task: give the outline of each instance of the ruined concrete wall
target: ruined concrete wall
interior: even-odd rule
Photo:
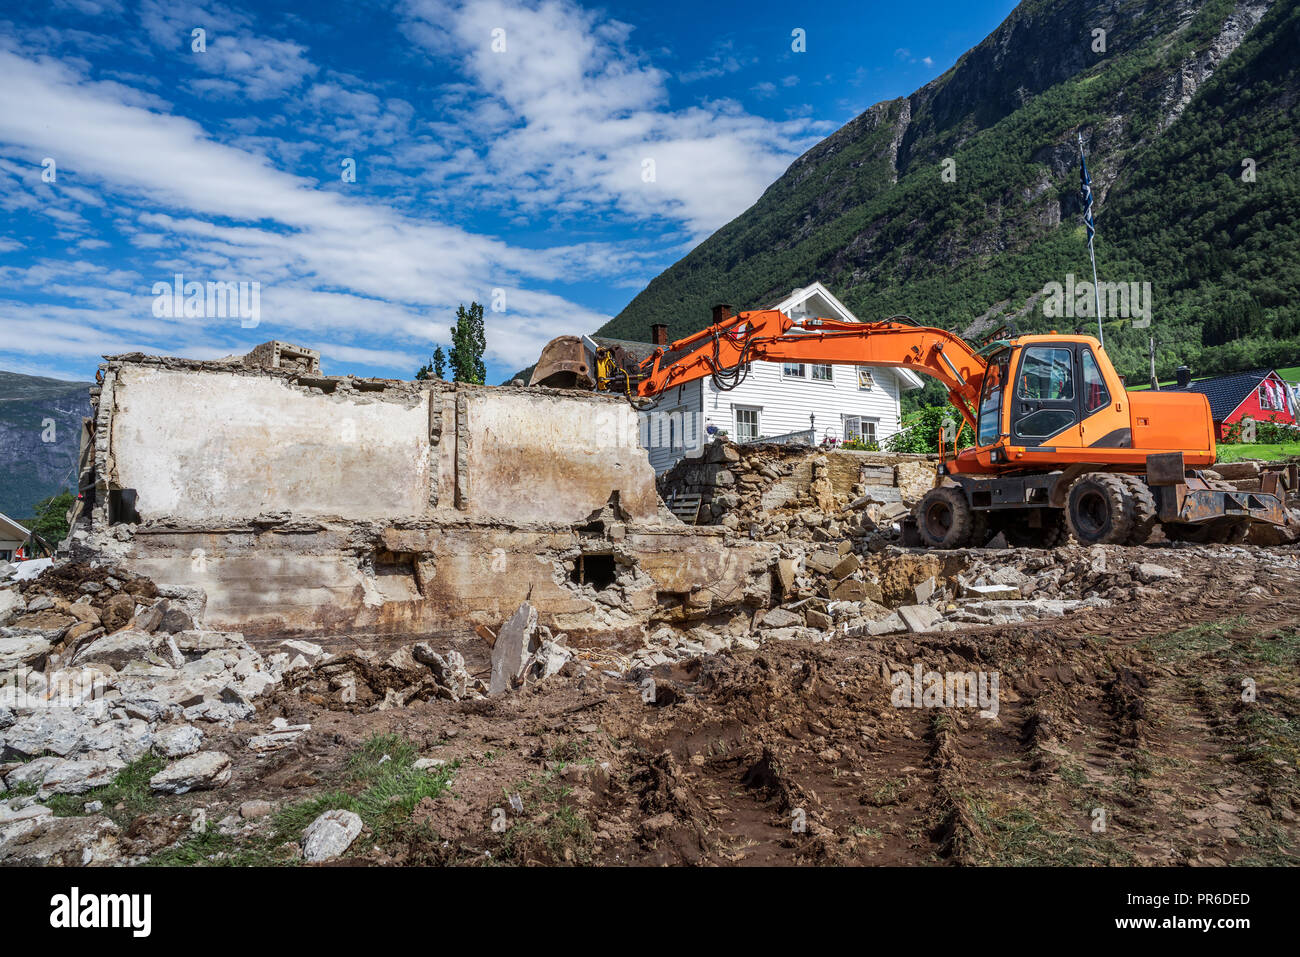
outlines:
[[[646,452],[639,444],[636,413],[625,400],[613,396],[576,399],[569,393],[549,393],[538,390],[474,390],[456,398],[461,411],[460,432],[466,438],[457,463],[468,461],[468,476],[458,487],[471,512],[480,516],[516,521],[575,522],[583,520],[617,491],[621,508],[633,519],[654,520],[659,503]]]
[[[518,390],[437,382],[411,383],[315,376],[291,370],[252,370],[243,364],[141,360],[107,365],[96,424],[99,524],[107,523],[109,494],[116,489],[132,489],[140,518],[202,523],[217,518],[249,518],[269,512],[360,520],[409,519],[443,515],[487,521],[581,522],[615,495],[629,519],[656,522],[658,501],[646,452],[637,444],[636,412],[621,398],[545,390]]]
[[[207,627],[241,631],[252,639],[277,640],[286,636],[411,636],[464,633],[481,624],[495,630],[525,599],[535,605],[543,625],[568,633],[576,644],[637,647],[651,622],[715,620],[767,605],[772,587],[768,569],[776,554],[772,545],[726,539],[719,530],[624,527],[617,538],[560,527],[425,523],[400,526],[289,522],[281,526],[210,529],[147,528],[116,545],[114,557],[123,565],[168,584],[201,587],[207,595]],[[614,570],[611,580],[589,584],[574,580],[578,556],[609,558]]]
[[[744,620],[770,600],[773,547],[661,519],[652,468],[638,441],[636,413],[623,398],[564,391],[329,377],[297,369],[254,368],[251,359],[202,362],[131,355],[112,359],[104,368],[94,427],[96,498],[92,519],[75,527],[68,546],[77,557],[110,559],[166,585],[201,587],[207,596],[207,625],[270,641],[293,635],[340,641],[471,633],[476,626],[496,627],[527,599],[545,623],[580,643],[638,646],[653,622]]]
[[[428,514],[432,470],[427,392],[407,393],[396,399],[352,392],[328,395],[293,385],[287,378],[218,371],[195,372],[129,364],[117,371],[109,440],[113,463],[111,479],[118,487],[137,490],[137,509],[143,518],[161,516],[200,521],[222,516],[249,516],[279,509],[301,515],[347,515],[362,519]]]

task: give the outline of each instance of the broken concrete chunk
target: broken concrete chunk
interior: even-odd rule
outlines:
[[[1021,598],[1021,590],[1014,585],[1000,584],[990,584],[986,585],[962,585],[962,597],[979,600],[1009,600]]]
[[[846,578],[861,567],[861,559],[855,553],[849,552],[835,565],[831,572],[832,577],[838,580]]]
[[[935,576],[931,575],[917,584],[914,589],[914,593],[917,604],[925,604],[930,601],[938,588],[938,584]]]
[[[873,582],[866,582],[853,579],[847,579],[833,586],[829,591],[828,597],[835,600],[848,601],[858,601],[869,600],[873,602],[883,602],[883,594],[879,585]]]
[[[942,619],[942,614],[932,607],[925,605],[910,605],[901,607],[896,611],[911,632],[926,632],[934,628]]]
[[[81,794],[94,788],[110,784],[125,763],[117,759],[86,758],[84,759],[62,759],[49,768],[40,784],[41,793]]]
[[[159,652],[166,649],[166,636],[156,636],[147,632],[134,630],[123,630],[99,638],[84,645],[75,653],[74,662],[79,665],[94,663],[105,664],[120,670],[133,661],[146,661],[159,656]]]
[[[777,559],[774,570],[777,585],[782,599],[787,599],[794,595],[797,589],[796,580],[796,562],[792,559]]]
[[[360,834],[363,827],[362,819],[355,812],[339,809],[335,809],[323,813],[309,825],[304,833],[303,858],[309,862],[319,862],[333,859],[344,853]]]
[[[118,860],[118,827],[105,817],[69,817],[39,816],[28,827],[11,831],[7,828],[0,843],[0,866],[83,866],[95,864],[110,864]]]
[[[196,790],[204,790],[220,788],[230,782],[232,775],[230,757],[222,752],[206,751],[185,757],[169,765],[150,779],[150,786],[153,790],[166,793],[181,794]]]
[[[522,675],[524,664],[530,649],[530,644],[537,630],[537,611],[530,603],[524,602],[501,628],[492,649],[489,695],[497,695],[509,690]]]
[[[52,647],[50,640],[37,632],[23,632],[18,629],[12,629],[7,636],[0,636],[0,671],[11,670],[24,665],[37,667]]]
[[[289,654],[302,656],[308,664],[316,664],[327,655],[320,645],[308,641],[297,639],[290,639],[281,642],[279,646],[288,650]]]
[[[769,610],[762,616],[761,627],[771,629],[779,629],[801,626],[805,623],[803,616],[787,609],[778,607]]]
[[[177,758],[192,754],[198,751],[202,744],[203,732],[189,724],[161,729],[155,732],[153,742],[153,750],[162,757]]]
[[[1146,584],[1153,584],[1158,581],[1180,577],[1177,573],[1164,566],[1150,563],[1138,563],[1134,568],[1134,574],[1140,581]]]

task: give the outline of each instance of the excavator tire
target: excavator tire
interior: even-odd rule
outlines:
[[[1066,516],[1070,531],[1076,540],[1082,545],[1105,544],[1125,544],[1134,532],[1134,502],[1129,487],[1121,475],[1103,472],[1084,473],[1071,487],[1067,499]]]
[[[1132,531],[1127,541],[1128,545],[1142,545],[1147,542],[1157,522],[1157,507],[1154,495],[1150,487],[1138,476],[1124,474],[1122,478],[1129,490],[1133,504],[1134,521]]]
[[[915,515],[918,532],[923,543],[931,548],[950,549],[964,547],[970,543],[975,525],[975,517],[962,489],[950,487],[939,487],[929,490],[917,505]]]

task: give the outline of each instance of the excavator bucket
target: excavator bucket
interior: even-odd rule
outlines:
[[[545,346],[531,377],[529,385],[556,388],[591,390],[595,388],[594,370],[591,364],[593,359],[580,336],[562,336],[554,339]]]

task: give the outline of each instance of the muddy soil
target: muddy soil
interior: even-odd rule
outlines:
[[[313,729],[286,750],[258,757],[243,744],[255,725],[213,734],[209,745],[235,756],[234,780],[225,789],[170,798],[134,826],[145,854],[175,840],[174,827],[201,806],[214,822],[255,798],[289,809],[351,787],[348,761],[375,735],[398,734],[455,769],[446,793],[421,800],[401,829],[363,835],[341,864],[981,864],[1154,865],[1297,863],[1300,802],[1300,571],[1272,549],[1201,550],[1184,554],[1182,577],[1139,599],[1056,619],[879,638],[837,638],[829,642],[769,641],[756,651],[727,652],[627,675],[561,676],[486,702],[433,700],[377,711],[364,702],[349,705],[307,683],[286,686],[259,707],[258,726],[278,716]],[[894,707],[892,674],[923,671],[997,674],[997,716],[982,715],[977,707]],[[259,833],[256,820],[214,856],[217,860]],[[1152,547],[1149,561],[1169,561],[1170,551]]]

